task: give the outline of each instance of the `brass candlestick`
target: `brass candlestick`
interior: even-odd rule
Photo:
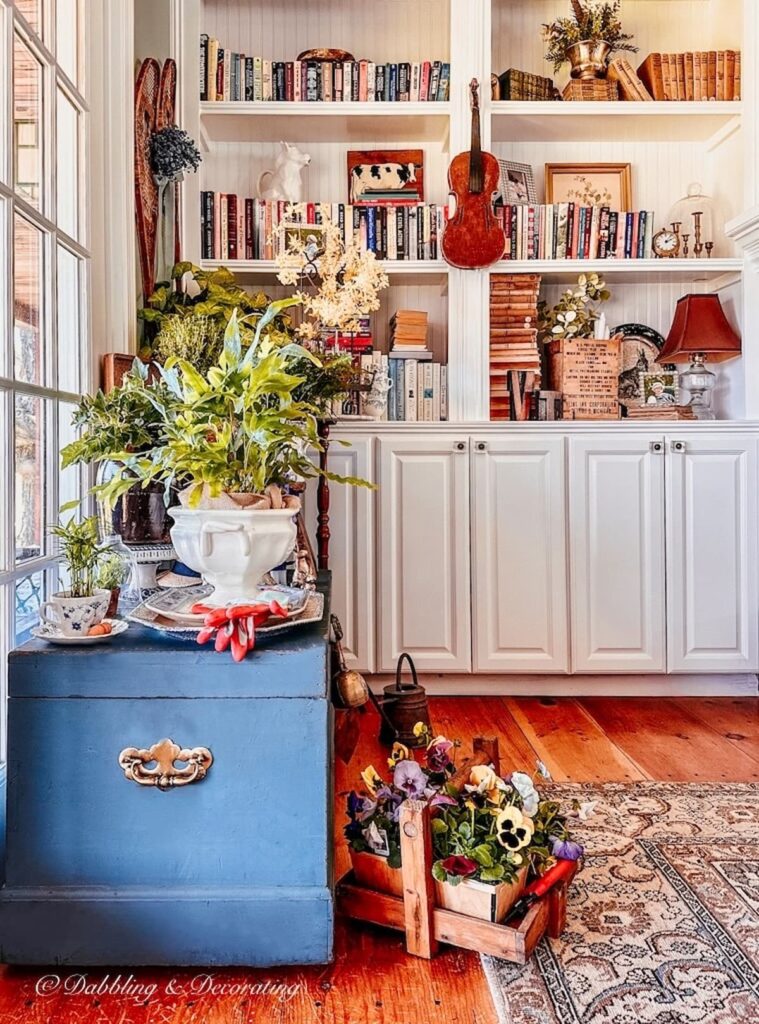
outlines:
[[[701,229],[702,231],[701,219],[703,215],[703,211],[693,211],[695,237],[694,252],[695,258],[700,258],[704,248],[701,238]]]
[[[689,254],[689,250],[688,243],[691,235],[685,232],[682,236],[683,242],[683,254],[684,258],[687,258]]]
[[[707,252],[707,258],[711,258],[715,243],[711,241],[705,243],[705,247]]]

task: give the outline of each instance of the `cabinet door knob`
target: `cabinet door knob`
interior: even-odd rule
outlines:
[[[455,450],[458,452],[462,452],[466,451],[467,446],[466,442],[462,441],[455,442]]]
[[[476,450],[479,452],[483,452],[487,451],[487,446],[488,448],[487,442],[483,441],[479,441],[476,445]]]
[[[650,441],[650,450],[652,453],[659,454],[663,452],[664,448],[663,442],[659,441]]]
[[[677,440],[673,440],[670,445],[671,451],[675,453],[684,453],[686,450],[686,443],[682,441]]]

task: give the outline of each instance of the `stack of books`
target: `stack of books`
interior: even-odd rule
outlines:
[[[655,101],[732,101],[741,99],[741,52],[734,50],[677,53],[673,54],[651,53],[638,69],[638,76]]]
[[[626,416],[630,419],[646,421],[665,420],[695,420],[694,409],[690,406],[663,405],[647,406],[626,406]]]
[[[496,208],[496,215],[502,224],[506,238],[504,259],[524,260],[601,259],[641,259],[651,257],[654,229],[654,211],[618,212],[607,206],[583,206],[573,203],[560,203],[551,205],[536,206],[507,204]]]
[[[278,254],[276,248],[277,230],[282,223],[305,226],[312,225],[319,226],[328,220],[339,227],[344,241],[354,237],[363,249],[374,252],[379,260],[437,260],[439,253],[438,241],[442,235],[446,208],[435,204],[354,206],[340,203],[307,203],[305,214],[288,212],[286,201],[271,201],[242,197],[234,194],[203,191],[201,195],[201,258],[212,260],[273,260]]]
[[[541,383],[541,361],[537,338],[538,298],[541,280],[540,275],[534,274],[509,275],[492,273],[490,288],[490,420],[509,419],[511,407],[510,374],[524,372],[535,375],[530,378],[535,388],[539,388]]]
[[[428,324],[428,315],[425,311],[409,310],[398,310],[390,320],[390,339],[393,349],[408,351],[423,351],[427,350]]]
[[[419,62],[376,63],[368,60],[339,62],[310,60],[275,61],[235,52],[221,46],[217,40],[204,33],[200,38],[200,101],[312,101],[317,102],[448,101],[450,88],[450,62],[438,60]]]

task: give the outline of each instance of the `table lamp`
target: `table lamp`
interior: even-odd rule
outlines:
[[[741,341],[726,319],[719,297],[716,293],[702,294],[688,294],[678,300],[673,323],[664,345],[656,361],[661,364],[681,362],[686,355],[690,360],[690,367],[680,375],[680,386],[691,394],[690,404],[697,419],[710,420],[715,418],[711,405],[711,392],[716,382],[716,375],[705,367],[706,358],[713,362],[734,358],[741,353]]]

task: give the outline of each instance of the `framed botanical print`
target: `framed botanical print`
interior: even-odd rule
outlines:
[[[545,183],[546,203],[573,203],[583,206],[604,206],[617,211],[630,211],[633,204],[631,174],[631,165],[627,163],[549,163],[545,165]]]

